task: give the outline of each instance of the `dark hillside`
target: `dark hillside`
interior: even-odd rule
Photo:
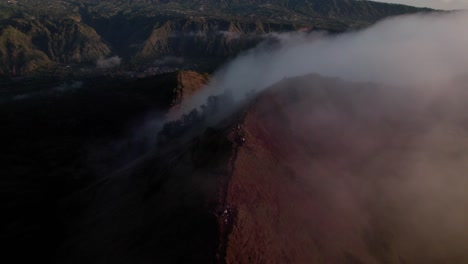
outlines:
[[[187,96],[206,82],[206,76],[191,72],[180,72],[136,80],[125,80],[101,78],[80,81],[44,80],[42,85],[50,87],[28,92],[20,87],[3,88],[2,98],[9,97],[8,101],[0,102],[1,143],[2,148],[0,162],[2,170],[0,182],[1,188],[3,219],[1,234],[1,241],[8,241],[7,251],[17,258],[32,258],[51,261],[56,251],[85,210],[94,199],[94,188],[112,173],[150,150],[155,143],[155,139],[159,124],[157,122],[182,96]],[[26,251],[30,254],[21,254]]]

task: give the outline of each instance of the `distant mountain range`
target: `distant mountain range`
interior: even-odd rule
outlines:
[[[122,57],[125,65],[137,65],[143,63],[150,63],[165,56],[174,56],[194,58],[226,58],[255,45],[271,32],[324,30],[332,32],[340,32],[364,27],[378,20],[389,16],[419,12],[426,12],[432,10],[407,6],[366,1],[342,0],[302,0],[197,0],[193,1],[183,0],[166,1],[162,0],[138,0],[118,1],[76,0],[60,1],[56,0],[36,1],[31,0],[15,1],[1,0],[0,5],[0,75],[21,75],[63,67],[71,64],[93,66],[98,59],[116,55]]]

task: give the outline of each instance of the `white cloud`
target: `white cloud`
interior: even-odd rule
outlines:
[[[292,33],[275,36],[279,42],[276,48],[267,48],[263,45],[241,55],[216,73],[213,81],[199,94],[185,103],[185,109],[191,109],[205,103],[207,96],[229,90],[237,98],[243,98],[245,94],[253,90],[259,91],[285,78],[314,73],[353,81],[374,82],[400,86],[438,87],[445,83],[468,73],[468,54],[465,49],[468,45],[468,13],[459,12],[447,14],[422,14],[390,18],[362,31],[338,35]]]
[[[216,76],[221,81],[224,88],[231,89],[236,93],[242,88],[249,90],[263,88],[280,81],[282,78],[314,73],[356,81],[372,81],[398,85],[404,84],[441,83],[460,75],[466,74],[468,63],[468,54],[465,49],[468,45],[468,13],[458,13],[454,14],[439,14],[404,16],[388,19],[368,29],[355,33],[351,33],[334,36],[308,36],[304,34],[285,34],[280,38],[281,48],[275,51],[265,50],[260,48],[238,57]]]
[[[96,62],[97,68],[101,69],[105,69],[118,67],[121,63],[121,58],[117,56],[113,56],[113,57],[107,59],[103,58],[101,58]]]

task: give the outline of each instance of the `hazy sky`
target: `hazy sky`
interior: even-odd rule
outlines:
[[[373,0],[379,2],[398,3],[416,6],[429,7],[437,9],[468,9],[468,0]]]

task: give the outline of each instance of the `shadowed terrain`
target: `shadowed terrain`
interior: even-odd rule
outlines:
[[[153,148],[156,143],[156,134],[160,127],[164,114],[177,104],[177,101],[202,87],[207,80],[207,76],[193,72],[178,72],[135,80],[100,77],[77,81],[54,79],[47,79],[25,86],[23,82],[6,82],[2,96],[5,101],[0,102],[1,143],[2,149],[0,156],[1,177],[0,182],[1,205],[3,216],[0,239],[8,244],[6,252],[13,255],[20,260],[32,258],[51,261],[66,239],[73,234],[81,223],[81,218],[89,206],[95,203],[96,189],[114,173]],[[20,254],[26,250],[30,254]]]

